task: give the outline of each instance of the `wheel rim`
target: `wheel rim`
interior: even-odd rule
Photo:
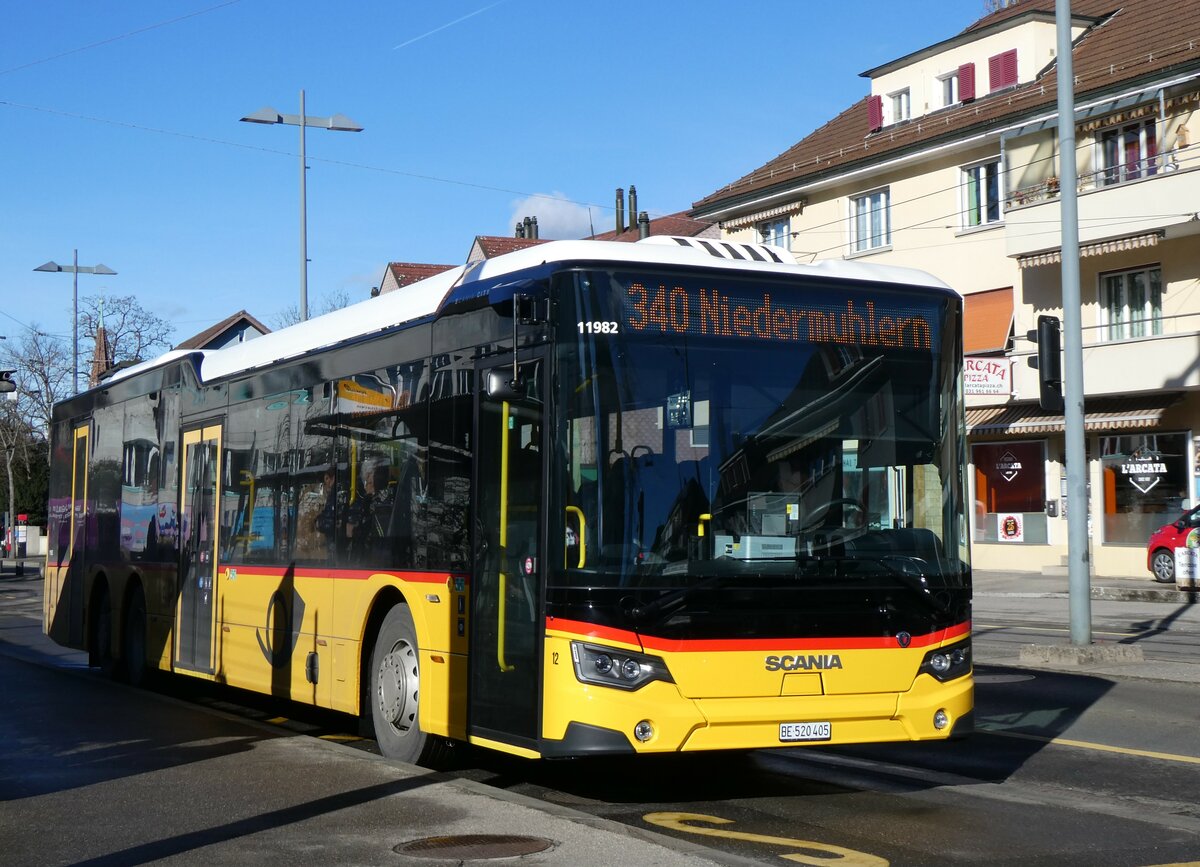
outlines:
[[[377,677],[378,688],[377,699],[381,718],[398,733],[405,734],[415,726],[418,697],[417,687],[419,680],[417,657],[414,648],[404,640],[396,643],[380,661]]]
[[[1161,553],[1154,557],[1154,569],[1156,576],[1165,581],[1173,580],[1174,563],[1172,559],[1165,554]]]

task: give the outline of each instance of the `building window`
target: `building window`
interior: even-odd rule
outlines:
[[[890,234],[889,192],[886,188],[851,198],[851,248],[853,252],[863,252],[890,245],[891,241]]]
[[[1188,459],[1189,435],[1182,433],[1124,435],[1101,437],[1102,468],[1104,483],[1104,543],[1144,545],[1156,528],[1178,517],[1188,496],[1188,485],[1191,474]]]
[[[910,90],[906,88],[890,95],[892,112],[892,123],[908,120],[911,116],[911,107]]]
[[[1124,272],[1104,274],[1100,276],[1105,332],[1107,340],[1124,340],[1162,333],[1162,291],[1161,268],[1155,266]]]
[[[963,228],[977,227],[1001,221],[1001,206],[999,186],[1000,164],[998,160],[963,169]]]
[[[1158,152],[1155,119],[1101,131],[1099,137],[1101,171],[1098,178],[1100,185],[1116,184],[1156,174]]]
[[[1014,49],[989,57],[989,84],[990,92],[994,92],[1000,89],[1016,85],[1018,81],[1017,50]]]
[[[958,70],[939,77],[941,85],[942,106],[947,107],[955,105],[959,100],[959,79]]]
[[[785,217],[781,219],[767,221],[759,224],[759,233],[761,243],[780,247],[786,249],[790,249],[790,219]]]
[[[971,447],[975,478],[974,537],[975,542],[1031,543],[1045,544],[1047,540],[1045,505],[1046,498],[1044,441],[1022,442],[977,444]]]

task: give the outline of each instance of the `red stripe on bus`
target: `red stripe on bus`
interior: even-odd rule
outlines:
[[[851,649],[879,649],[896,647],[898,643],[894,636],[797,638],[743,639],[668,639],[561,618],[547,617],[547,628],[575,633],[581,636],[642,645],[645,649],[663,652],[754,651],[785,648],[797,650]],[[966,622],[921,636],[913,636],[908,646],[917,648],[934,646],[951,639],[966,635],[970,630],[970,622]]]
[[[250,564],[227,564],[219,567],[220,570],[232,569],[240,574],[279,578],[287,576],[289,572],[296,578],[342,580],[366,580],[381,574],[411,583],[445,584],[460,576],[439,572],[424,572],[371,570],[290,568],[265,566]],[[463,583],[469,583],[466,578],[462,576]]]

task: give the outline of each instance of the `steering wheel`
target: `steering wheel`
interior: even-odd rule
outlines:
[[[839,506],[846,507],[858,512],[860,516],[865,517],[866,513],[865,506],[856,499],[843,497],[833,499],[815,509],[807,518],[802,525],[802,529],[807,530],[821,523],[832,509]]]

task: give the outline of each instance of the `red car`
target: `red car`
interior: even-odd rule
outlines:
[[[1152,534],[1147,545],[1147,567],[1157,581],[1163,583],[1175,583],[1175,557],[1174,552],[1176,548],[1186,547],[1186,540],[1193,530],[1200,527],[1200,505],[1184,513],[1174,522],[1161,527]]]

